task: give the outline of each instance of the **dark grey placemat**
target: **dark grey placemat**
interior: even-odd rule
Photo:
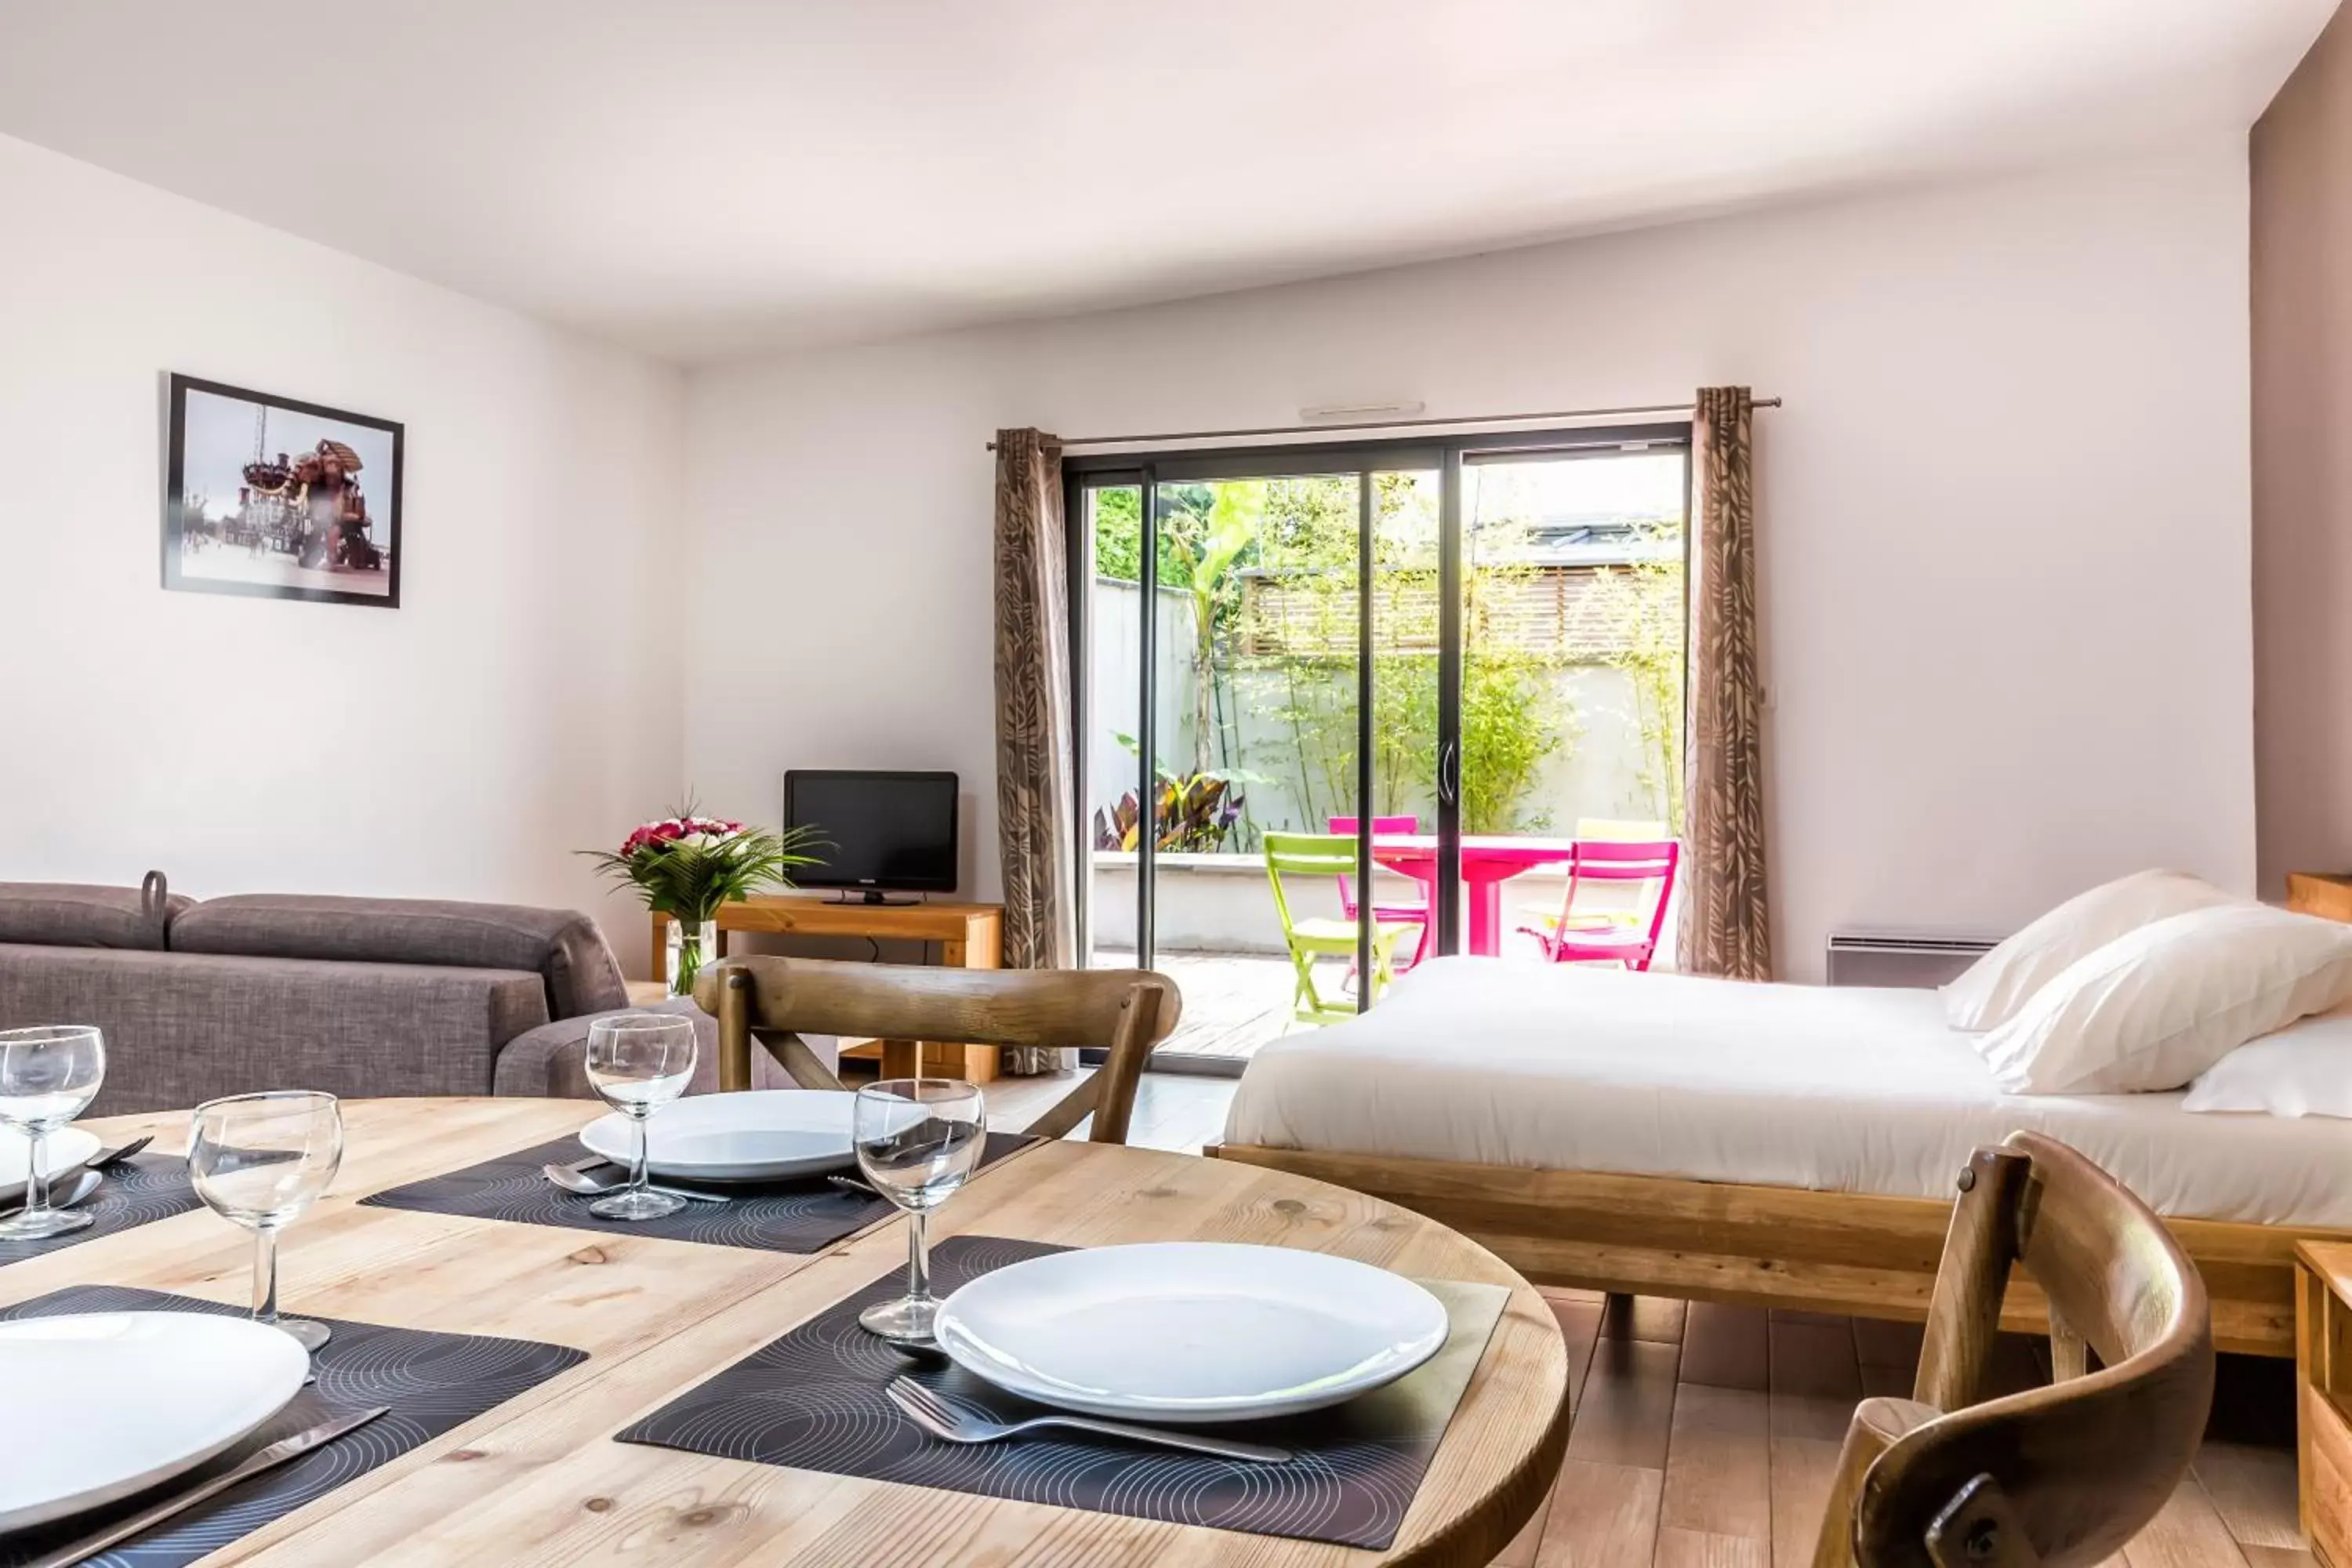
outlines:
[[[588,1212],[593,1197],[563,1192],[546,1180],[541,1168],[549,1163],[569,1163],[584,1156],[577,1137],[566,1137],[478,1164],[378,1193],[361,1201],[365,1205],[449,1215],[800,1254],[816,1252],[898,1212],[887,1200],[844,1191],[820,1177],[773,1185],[709,1184],[704,1190],[730,1196],[725,1205],[688,1203],[682,1211],[655,1220],[632,1222],[602,1219]],[[982,1168],[1034,1142],[1021,1135],[991,1133],[982,1152]],[[616,1167],[599,1166],[592,1173],[615,1175]],[[662,1184],[686,1185],[657,1176]]]
[[[85,1563],[109,1568],[181,1568],[588,1359],[584,1351],[534,1342],[405,1329],[322,1318],[333,1330],[332,1338],[311,1360],[317,1380],[253,1436],[197,1470],[164,1485],[180,1488],[234,1466],[255,1448],[340,1415],[388,1405],[389,1413],[310,1453],[221,1493],[190,1512]],[[117,1311],[179,1310],[242,1317],[235,1306],[124,1287],[79,1285],[0,1310],[0,1320]],[[9,1568],[96,1531],[107,1519],[134,1513],[152,1498],[143,1493],[108,1509],[0,1539],[0,1568]]]
[[[36,1241],[0,1240],[0,1266],[46,1254],[200,1207],[201,1204],[189,1181],[184,1158],[178,1154],[140,1153],[109,1170],[100,1188],[77,1209],[95,1216],[88,1227]]]
[[[896,1272],[827,1310],[618,1435],[619,1440],[812,1470],[1172,1522],[1383,1550],[1390,1546],[1509,1297],[1502,1286],[1425,1280],[1447,1308],[1453,1332],[1437,1356],[1398,1383],[1330,1410],[1279,1420],[1202,1428],[1294,1449],[1297,1458],[1283,1466],[1223,1460],[1072,1433],[1041,1433],[988,1446],[961,1447],[932,1438],[908,1420],[883,1393],[893,1377],[910,1374],[958,1405],[1012,1420],[1042,1409],[955,1368],[907,1360],[857,1326],[859,1310],[904,1289]],[[943,1241],[932,1253],[934,1285],[943,1294],[992,1268],[1066,1249],[1026,1241],[964,1235]]]

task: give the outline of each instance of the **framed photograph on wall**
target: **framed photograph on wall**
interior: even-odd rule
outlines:
[[[167,589],[397,607],[402,554],[401,497],[404,428],[399,423],[173,374],[169,378],[167,480],[162,534],[163,585]]]

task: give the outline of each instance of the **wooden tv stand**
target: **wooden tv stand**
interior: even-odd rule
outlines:
[[[943,966],[984,969],[1002,968],[1003,908],[1000,904],[938,901],[887,904],[845,902],[806,895],[758,896],[723,906],[717,918],[719,956],[726,955],[730,932],[743,931],[819,937],[845,937],[938,943]],[[993,1047],[888,1040],[845,1044],[844,1055],[877,1055],[885,1077],[919,1077],[927,1069],[984,1083],[999,1076],[1000,1051]],[[652,971],[657,976],[665,973],[667,914],[651,916]]]

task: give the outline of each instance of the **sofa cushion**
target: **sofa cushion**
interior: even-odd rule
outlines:
[[[164,947],[167,922],[172,914],[194,906],[191,899],[169,894],[160,873],[151,873],[144,888],[69,884],[0,882],[0,943],[160,950]]]
[[[545,983],[535,972],[0,944],[0,1027],[69,1019],[101,1028],[107,1053],[105,1082],[91,1115],[182,1109],[218,1095],[296,1087],[350,1096],[485,1094],[490,1088],[499,1048],[546,1022]]]
[[[627,990],[616,960],[593,923],[576,911],[468,902],[355,898],[313,895],[241,895],[205,900],[172,916],[167,944],[173,952],[384,963],[404,963],[539,973],[545,983],[549,1016],[555,1018],[624,1006]]]

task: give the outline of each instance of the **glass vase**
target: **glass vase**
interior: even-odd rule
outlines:
[[[670,996],[689,996],[699,970],[718,954],[718,930],[715,920],[689,922],[673,915],[667,925],[666,947],[666,990]]]

